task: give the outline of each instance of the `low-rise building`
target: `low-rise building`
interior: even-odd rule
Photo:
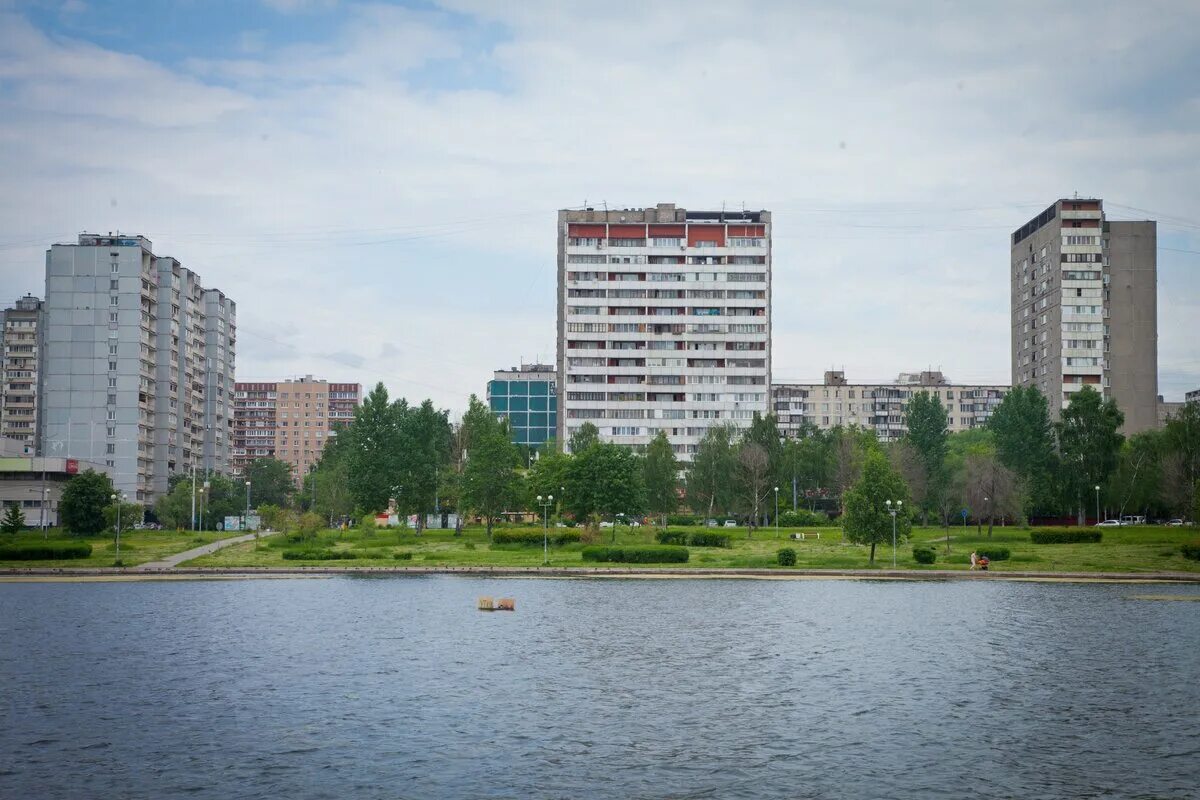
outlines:
[[[58,525],[58,509],[64,487],[72,477],[89,469],[113,476],[113,468],[104,464],[69,458],[35,456],[31,445],[19,440],[0,438],[0,516],[11,504],[20,507],[28,527],[53,527]]]
[[[507,418],[512,429],[514,443],[537,449],[555,435],[557,426],[557,398],[556,383],[557,371],[555,365],[522,363],[520,367],[513,367],[507,370],[497,370],[488,384],[486,397],[490,409],[500,418]]]
[[[782,383],[772,385],[772,410],[776,414],[781,432],[792,439],[807,424],[826,431],[838,426],[856,426],[874,430],[880,441],[895,441],[906,433],[905,415],[908,402],[917,393],[925,391],[936,397],[947,410],[950,432],[982,427],[1010,389],[1007,385],[954,384],[939,371],[903,373],[893,383],[848,383],[843,371],[826,371],[822,384]]]

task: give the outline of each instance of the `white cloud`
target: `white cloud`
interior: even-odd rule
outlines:
[[[1197,94],[1170,64],[1200,62],[1187,22],[1116,6],[1088,15],[1089,37],[1063,36],[1078,21],[1070,8],[1038,7],[1038,25],[1014,8],[904,13],[861,5],[807,11],[788,5],[454,3],[448,12],[354,5],[319,43],[271,48],[263,36],[232,32],[236,60],[195,51],[177,68],[38,31],[11,14],[0,28],[0,165],[6,177],[0,216],[0,290],[28,291],[46,243],[84,228],[139,230],[232,296],[240,307],[239,376],[252,380],[308,373],[387,384],[395,391],[462,409],[467,392],[482,392],[492,370],[537,356],[554,357],[554,210],[584,202],[620,207],[671,201],[690,207],[746,204],[775,211],[775,371],[782,377],[817,377],[830,365],[844,365],[851,377],[876,378],[931,365],[958,379],[1008,380],[1007,235],[1054,198],[1076,191],[1200,220]],[[1163,372],[1200,377],[1185,304],[1169,301],[1159,317]],[[1198,256],[1163,254],[1160,281],[1164,296],[1197,296]],[[1174,228],[1181,247],[1198,250],[1196,228]]]

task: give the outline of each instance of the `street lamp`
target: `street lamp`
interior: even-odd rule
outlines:
[[[1100,511],[1099,498],[1100,486],[1095,484],[1096,510],[1096,519],[1098,524],[1101,520],[1100,519]]]
[[[49,487],[43,487],[42,494],[40,514],[41,520],[41,526],[44,540],[48,539],[48,517],[47,512],[49,491]]]
[[[543,511],[544,545],[544,559],[543,566],[548,565],[548,507],[552,504],[554,499],[553,495],[547,495],[544,499],[542,495],[537,495],[537,503],[542,506]]]
[[[245,482],[246,490],[246,500],[245,523],[245,527],[248,528],[251,504],[251,481],[247,479]]]
[[[778,536],[779,524],[779,486],[774,486],[775,502],[775,531]]]
[[[120,563],[120,543],[121,521],[121,506],[124,500],[127,499],[127,495],[123,494],[119,496],[115,493],[110,496],[110,499],[116,503],[115,547],[116,551],[115,559],[118,566]]]
[[[897,532],[897,527],[896,517],[902,506],[902,501],[898,500],[893,507],[892,500],[887,500],[886,504],[888,508],[888,512],[892,518],[893,526],[893,568],[896,568]]]
[[[210,487],[210,481],[206,480],[202,484],[201,490],[200,507],[200,529],[205,530],[204,514],[205,516],[205,503]]]

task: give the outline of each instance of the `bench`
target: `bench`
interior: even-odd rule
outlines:
[[[820,539],[820,532],[796,532],[789,535],[792,540],[803,540],[810,537]]]

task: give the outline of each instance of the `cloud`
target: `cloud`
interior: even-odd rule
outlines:
[[[926,12],[862,3],[807,9],[792,4],[650,3],[620,7],[571,4],[454,2],[423,9],[343,5],[288,42],[234,28],[227,49],[181,41],[161,61],[62,35],[11,13],[0,21],[0,163],[7,191],[0,198],[0,289],[16,297],[40,273],[45,245],[85,228],[139,230],[238,302],[240,377],[264,380],[304,373],[371,384],[382,379],[392,392],[460,409],[496,368],[555,351],[555,209],[583,203],[621,207],[674,201],[685,207],[770,207],[775,220],[774,370],[779,377],[815,378],[834,363],[861,380],[933,365],[957,380],[1009,380],[1008,234],[1059,196],[1077,191],[1160,215],[1160,241],[1199,251],[1200,106],[1195,85],[1171,65],[1195,63],[1195,8],[1157,15],[1114,4],[1088,12],[1086,38],[1066,34],[1080,25],[1070,7],[944,7]],[[1160,258],[1160,364],[1174,384],[1200,377],[1185,298],[1200,296],[1196,255],[1164,252]]]

